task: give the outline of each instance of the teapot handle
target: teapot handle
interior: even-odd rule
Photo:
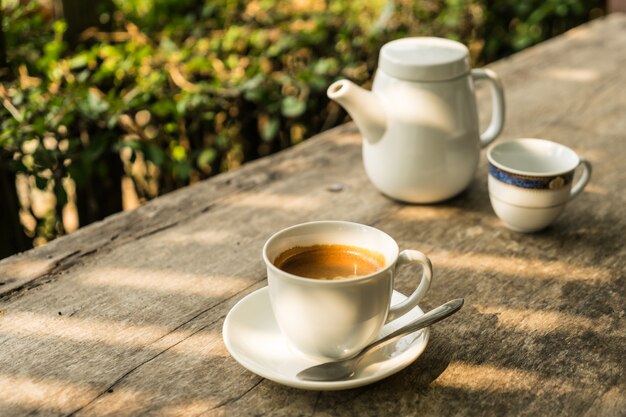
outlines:
[[[485,80],[490,81],[490,87],[492,103],[492,116],[488,127],[480,136],[481,147],[484,147],[491,143],[501,132],[504,126],[505,108],[504,94],[502,84],[498,75],[493,71],[489,69],[472,69],[471,74],[474,81]]]

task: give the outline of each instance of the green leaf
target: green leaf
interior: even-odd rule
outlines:
[[[179,115],[185,115],[187,108],[187,106],[190,100],[190,96],[189,95],[185,95],[179,99],[176,103],[176,110]]]
[[[183,181],[187,181],[190,175],[192,168],[189,163],[185,162],[180,162],[175,164],[173,168],[173,172],[174,176]]]
[[[107,127],[110,129],[113,129],[117,124],[119,119],[119,115],[115,114],[117,115],[113,115],[108,119],[107,123]]]
[[[152,113],[153,113],[157,116],[162,117],[166,117],[176,112],[176,105],[172,102],[171,97],[167,99],[163,99],[158,101],[151,106]]]
[[[169,38],[164,36],[161,40],[160,44],[160,48],[164,50],[166,52],[172,52],[177,51],[178,47],[175,42],[174,42]]]
[[[331,74],[335,74],[339,71],[339,66],[336,58],[322,58],[316,62],[313,69],[314,73],[320,75]]]
[[[174,160],[179,161],[184,161],[186,158],[186,151],[184,147],[180,145],[177,145],[172,148],[171,155]]]
[[[88,101],[87,99],[89,109],[97,116],[109,109],[109,104],[104,100],[94,91],[90,89],[88,96]]]
[[[241,85],[241,89],[245,91],[257,89],[265,79],[264,75],[260,73],[258,73],[251,78],[250,78]]]
[[[77,69],[85,66],[86,65],[88,60],[86,55],[81,54],[74,57],[70,59],[68,64],[69,64],[70,69]]]
[[[217,152],[215,149],[211,148],[206,148],[199,154],[197,159],[197,163],[199,167],[204,169],[210,166],[211,163],[215,160],[217,156]]]
[[[158,166],[162,166],[165,160],[166,156],[164,151],[156,145],[151,144],[146,147],[145,152],[146,158],[153,163]]]
[[[292,118],[299,116],[305,112],[306,108],[306,103],[297,99],[296,97],[292,96],[286,96],[282,101],[281,109],[284,116]]]
[[[280,125],[280,121],[276,118],[272,118],[261,128],[260,132],[261,136],[264,141],[271,141],[275,137],[278,132]]]
[[[65,21],[61,20],[58,20],[54,22],[52,27],[55,32],[59,34],[63,34],[67,29],[67,24]]]
[[[165,132],[169,133],[173,133],[178,131],[178,124],[173,122],[168,122],[170,123],[166,123],[164,127]]]

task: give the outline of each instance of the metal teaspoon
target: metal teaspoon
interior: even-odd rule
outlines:
[[[446,318],[458,311],[462,306],[465,300],[461,298],[452,300],[430,311],[388,335],[378,340],[366,347],[353,357],[337,361],[325,363],[308,368],[300,372],[296,375],[300,380],[319,381],[336,381],[346,379],[354,375],[356,367],[365,354],[379,349],[394,340],[428,326]]]

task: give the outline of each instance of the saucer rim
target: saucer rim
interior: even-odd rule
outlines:
[[[230,323],[235,312],[248,302],[254,297],[260,297],[266,295],[269,299],[268,287],[264,286],[248,294],[236,303],[229,311],[224,321],[222,328],[222,335],[223,341],[228,351],[232,358],[249,371],[264,378],[283,385],[299,389],[323,391],[330,390],[342,390],[355,388],[377,382],[390,376],[406,368],[421,356],[429,342],[430,332],[430,328],[422,329],[423,334],[423,338],[416,350],[408,359],[389,369],[364,377],[339,381],[308,381],[300,380],[294,377],[290,378],[277,372],[265,372],[263,367],[236,352],[236,348],[231,343],[232,338],[230,337],[232,325]],[[392,291],[405,299],[408,298],[399,291],[394,290]],[[419,306],[415,306],[422,314],[425,314]]]

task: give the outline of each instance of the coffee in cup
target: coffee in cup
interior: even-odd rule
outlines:
[[[336,244],[319,244],[310,246],[296,246],[280,254],[272,263],[280,269],[291,274],[312,279],[329,280],[336,280],[353,278],[374,273],[381,269],[384,265],[384,257],[381,253],[361,247]]]
[[[277,324],[291,346],[305,356],[318,360],[342,359],[354,355],[371,342],[378,336],[384,324],[409,312],[424,297],[430,286],[432,275],[432,266],[425,254],[415,250],[399,250],[397,243],[387,234],[370,226],[342,221],[318,221],[290,227],[278,232],[268,239],[263,249],[263,258],[267,268],[270,302]],[[422,265],[421,277],[413,293],[404,302],[391,306],[394,282],[398,267],[414,263]]]

